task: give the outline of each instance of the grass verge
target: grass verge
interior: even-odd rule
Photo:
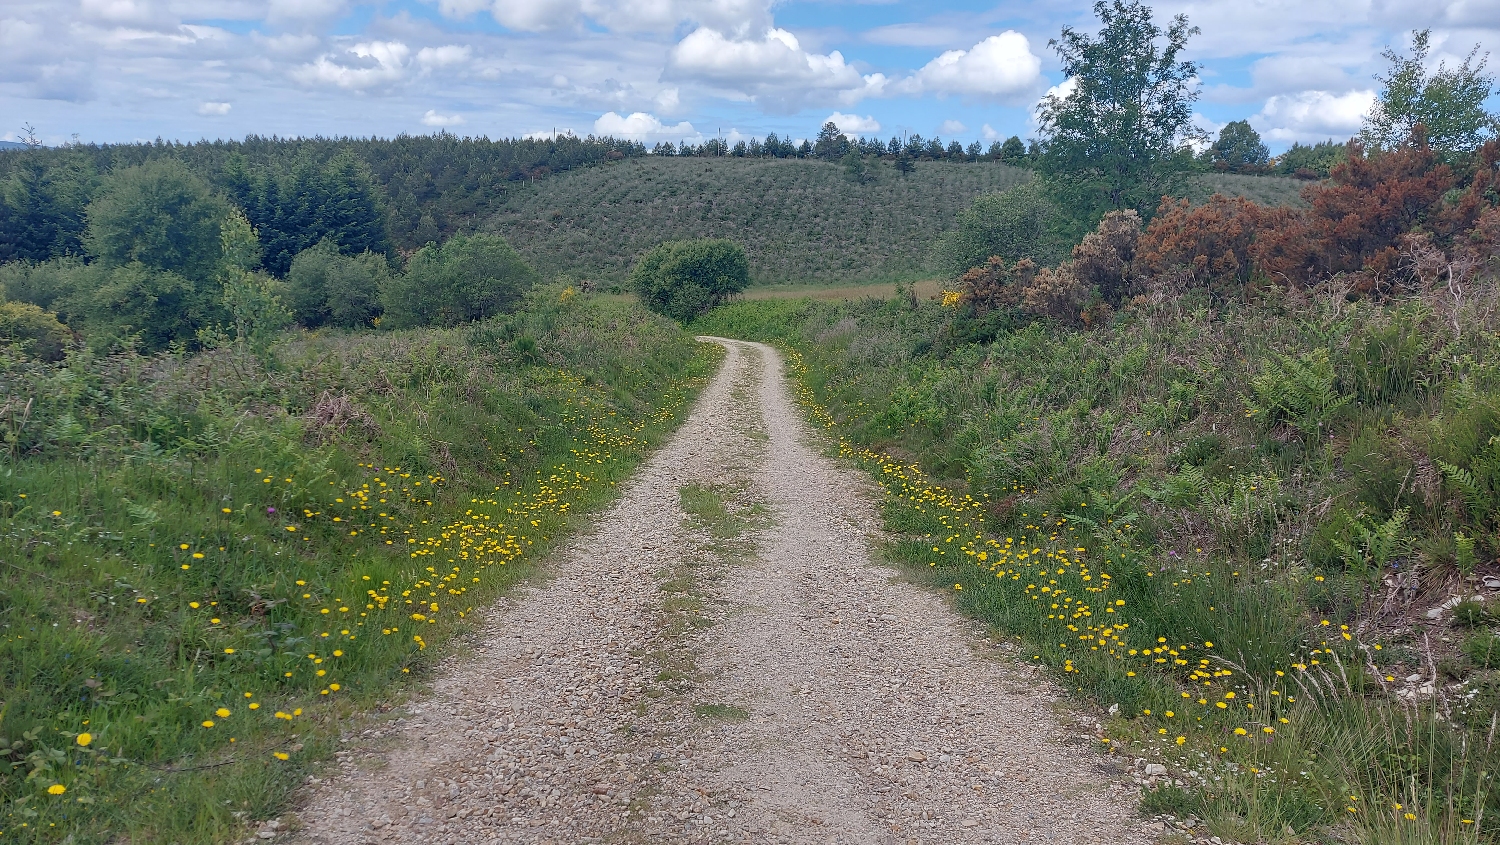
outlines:
[[[886,489],[885,522],[900,538],[891,556],[954,596],[961,609],[1013,636],[1073,694],[1114,712],[1101,743],[1113,752],[1163,762],[1170,770],[1146,796],[1145,809],[1201,819],[1209,833],[1234,841],[1493,842],[1496,680],[1487,658],[1494,617],[1466,605],[1444,610],[1451,595],[1473,595],[1497,571],[1491,511],[1474,505],[1492,492],[1490,448],[1500,439],[1492,291],[1476,291],[1466,310],[1447,315],[1421,300],[1389,304],[1281,300],[1213,307],[1179,301],[1137,307],[1089,333],[1035,324],[1008,329],[986,345],[954,345],[950,310],[906,302],[743,302],[712,312],[695,330],[781,344],[810,414]]]
[[[717,361],[719,351],[632,307],[541,291],[514,317],[451,331],[294,337],[263,358],[231,347],[197,355],[91,357],[81,352],[52,368],[9,354],[0,359],[7,452],[0,501],[0,842],[227,842],[242,837],[253,822],[282,812],[292,789],[333,751],[346,716],[386,705],[424,677],[471,613],[499,595],[584,514],[606,502],[654,443],[667,434]]]

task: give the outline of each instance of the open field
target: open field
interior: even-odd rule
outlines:
[[[898,287],[907,287],[920,299],[928,299],[938,296],[944,288],[944,281],[936,278],[926,278],[902,285],[894,282],[859,285],[787,285],[756,287],[746,290],[739,298],[745,300],[790,299],[809,299],[828,302],[854,300],[866,298],[889,299],[896,295]]]

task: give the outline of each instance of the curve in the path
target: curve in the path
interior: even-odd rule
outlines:
[[[964,621],[940,598],[874,561],[872,528],[878,521],[862,479],[821,454],[788,391],[778,354],[763,345],[706,337],[728,349],[725,363],[681,428],[623,489],[621,499],[557,556],[548,579],[493,607],[473,654],[455,661],[428,697],[389,722],[348,739],[337,776],[314,787],[300,818],[302,840],[321,843],[649,842],[938,843],[1143,843],[1149,840],[1133,813],[1132,786],[1082,743],[1065,741],[1050,684]],[[734,537],[683,512],[683,487],[723,498],[729,510],[764,520],[746,536]]]

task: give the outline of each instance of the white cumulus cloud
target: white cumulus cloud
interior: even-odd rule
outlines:
[[[460,114],[444,114],[428,109],[421,119],[421,123],[426,126],[438,128],[462,125],[466,122],[464,117]]]
[[[362,90],[389,85],[403,79],[411,49],[401,42],[373,41],[354,45],[341,54],[324,54],[315,61],[295,69],[292,73],[294,79],[308,85],[330,85],[349,90]]]
[[[1375,102],[1376,96],[1374,90],[1356,90],[1341,94],[1318,90],[1310,90],[1292,94],[1272,96],[1268,99],[1259,114],[1251,118],[1252,124],[1268,139],[1286,142],[1296,141],[1341,140],[1352,136],[1360,130],[1363,119]]]
[[[958,120],[949,119],[942,122],[938,131],[940,135],[957,135],[967,131],[967,126]]]
[[[197,110],[200,115],[213,116],[218,116],[227,115],[231,109],[231,104],[227,102],[218,102],[207,101],[200,103]]]
[[[792,32],[777,28],[768,29],[760,38],[732,38],[712,29],[700,26],[674,46],[669,54],[667,74],[674,78],[697,81],[738,93],[745,98],[775,109],[794,110],[805,103],[832,98],[850,104],[883,90],[887,79],[881,74],[861,75],[837,50],[825,55],[806,51]]]
[[[472,47],[465,45],[445,45],[438,47],[425,47],[418,51],[416,58],[417,62],[425,68],[438,68],[467,63],[472,55]]]
[[[769,2],[765,0],[438,0],[439,9],[445,16],[462,18],[486,10],[497,22],[510,29],[532,32],[576,27],[588,20],[614,31],[644,31],[667,32],[685,22],[712,27],[721,31],[741,33],[769,24]]]
[[[1041,82],[1041,59],[1032,52],[1027,37],[1015,31],[1006,31],[1000,35],[988,37],[968,50],[949,50],[933,59],[897,87],[902,93],[948,95],[985,99],[1013,100],[1033,94]]]
[[[634,112],[626,117],[612,111],[599,116],[594,125],[594,134],[641,141],[669,139],[673,140],[697,134],[690,122],[684,121],[672,126],[665,125],[654,115],[642,112]]]
[[[856,114],[848,114],[835,111],[826,118],[824,122],[833,122],[850,138],[867,133],[878,133],[882,125],[872,116],[861,117]]]

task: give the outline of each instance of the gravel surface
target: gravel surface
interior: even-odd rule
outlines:
[[[1042,676],[956,614],[941,598],[873,560],[877,515],[864,479],[823,456],[790,395],[776,353],[762,345],[712,339],[728,347],[725,364],[679,432],[646,463],[613,507],[555,557],[549,578],[492,607],[471,655],[456,660],[427,697],[345,743],[336,777],[311,786],[293,837],[307,843],[846,843],[1145,843],[1152,838],[1134,812],[1136,788],[1126,773],[1087,746],[1094,737],[1060,722],[1057,692]],[[684,486],[724,505],[718,516],[685,510]]]

